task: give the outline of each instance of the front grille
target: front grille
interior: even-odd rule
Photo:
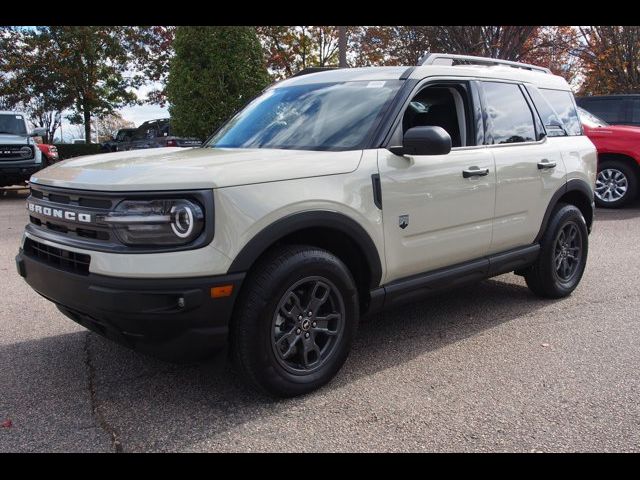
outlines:
[[[35,241],[30,238],[26,238],[24,245],[24,252],[27,256],[41,261],[56,268],[78,274],[85,275],[89,275],[90,256],[54,247]]]
[[[95,221],[98,217],[103,216],[109,213],[118,200],[97,193],[78,191],[62,191],[32,184],[31,189],[31,198],[36,199],[42,208],[47,208],[51,211],[58,209],[65,211],[82,212],[91,216],[92,221],[88,223],[82,223],[51,215],[45,215],[41,212],[29,211],[29,219],[31,224],[39,229],[62,235],[70,239],[89,240],[106,245],[113,244],[115,240],[112,236],[112,231],[107,224]]]
[[[0,145],[0,161],[7,160],[5,161],[18,160],[26,160],[34,158],[33,147],[23,144],[19,145]],[[27,148],[29,150],[26,154],[22,151],[26,152]]]

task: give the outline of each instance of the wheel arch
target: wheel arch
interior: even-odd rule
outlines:
[[[545,212],[540,229],[533,243],[540,242],[552,213],[558,203],[568,203],[576,206],[582,213],[585,219],[589,233],[592,230],[594,207],[593,191],[589,184],[583,180],[576,179],[572,179],[555,192],[550,201]]]
[[[634,172],[638,175],[640,175],[640,160],[633,156],[629,154],[616,153],[608,152],[598,153],[598,165],[603,162],[610,161],[619,161],[624,163],[631,167]]]
[[[370,290],[379,286],[382,276],[382,265],[380,255],[370,235],[354,220],[344,214],[328,211],[308,211],[289,215],[276,221],[263,229],[248,242],[237,255],[228,269],[228,273],[248,272],[260,257],[270,249],[281,244],[304,244],[326,249],[342,260],[352,273],[356,281],[363,306],[368,303]]]

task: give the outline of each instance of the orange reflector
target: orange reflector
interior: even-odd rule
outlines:
[[[232,293],[233,289],[233,285],[229,284],[231,285],[226,285],[214,287],[211,288],[210,294],[212,298],[214,298],[229,297]]]

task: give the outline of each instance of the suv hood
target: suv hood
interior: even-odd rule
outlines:
[[[58,163],[38,172],[31,177],[31,182],[46,185],[91,190],[122,191],[158,190],[207,189],[346,173],[354,171],[359,163],[363,151],[331,152],[322,152],[291,150],[248,149],[229,149],[164,147],[152,149],[109,153],[75,158]]]
[[[31,145],[30,137],[20,135],[6,134],[0,134],[0,144],[7,145]]]

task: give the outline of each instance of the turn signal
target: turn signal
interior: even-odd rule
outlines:
[[[227,297],[231,296],[233,290],[233,286],[231,283],[230,285],[226,285],[222,286],[212,287],[211,290],[210,294],[212,298],[218,298]]]

